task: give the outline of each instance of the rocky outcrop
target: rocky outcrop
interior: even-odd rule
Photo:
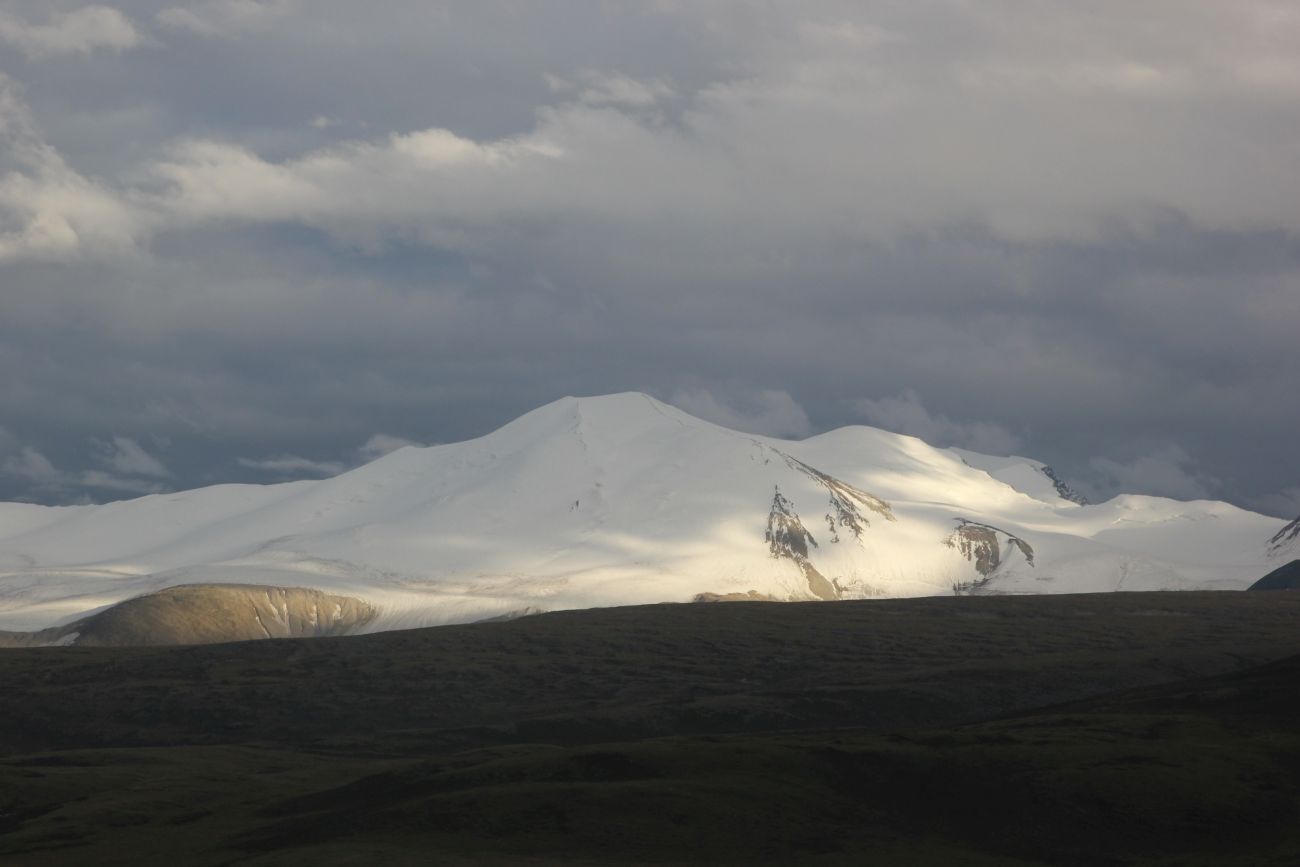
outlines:
[[[68,644],[98,646],[127,646],[205,644],[246,640],[342,635],[357,631],[375,618],[377,609],[362,600],[312,589],[245,585],[202,584],[177,586],[128,600],[99,613],[67,625],[30,633],[0,633],[0,646],[31,646]]]
[[[896,521],[889,503],[873,495],[829,475],[783,452],[773,449],[788,466],[806,476],[826,491],[829,499],[829,509],[823,516],[826,523],[828,544],[838,544],[851,533],[853,541],[861,543],[864,532],[872,525],[868,513],[889,521]],[[843,598],[846,591],[837,578],[827,578],[812,564],[810,550],[818,547],[818,542],[803,523],[790,500],[783,496],[778,486],[771,504],[765,538],[773,558],[789,560],[797,566],[804,577],[813,596],[820,599],[830,600]],[[842,538],[840,530],[847,532]]]
[[[493,623],[513,621],[524,617],[528,617],[546,613],[546,609],[534,606],[526,606],[519,609],[509,611],[502,614],[476,620],[475,623]]]
[[[961,591],[978,589],[992,578],[1005,561],[1004,551],[1018,550],[1030,567],[1034,566],[1034,552],[1031,545],[1018,537],[994,526],[957,518],[958,526],[945,541],[946,546],[957,550],[959,554],[972,563],[980,578],[975,581],[958,585],[955,589]],[[1000,539],[1005,542],[1005,549]]]
[[[709,592],[701,593],[692,598],[692,602],[703,603],[734,602],[738,601],[747,602],[759,601],[764,602],[779,602],[780,600],[770,595],[761,593],[754,589],[744,593],[738,592],[725,593],[721,594]]]
[[[1298,517],[1286,525],[1269,540],[1267,547],[1270,556],[1275,556],[1283,552],[1300,538],[1300,515]]]
[[[1070,488],[1056,473],[1051,466],[1043,465],[1040,470],[1052,483],[1058,495],[1063,499],[1081,505],[1089,505],[1089,499]]]
[[[865,529],[870,526],[870,521],[864,511],[873,513],[888,521],[896,520],[888,503],[881,499],[818,470],[784,453],[779,453],[790,467],[801,472],[820,485],[828,492],[830,509],[825,516],[830,534],[830,541],[837,544],[840,540],[839,529],[851,531],[855,539],[860,540]]]
[[[839,591],[809,560],[809,548],[819,545],[816,540],[803,524],[791,501],[784,497],[778,487],[775,491],[770,511],[765,537],[772,557],[776,559],[786,559],[795,564],[803,575],[811,593],[816,597],[827,601],[841,597]]]

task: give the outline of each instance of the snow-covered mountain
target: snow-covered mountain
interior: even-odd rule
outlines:
[[[475,441],[424,448],[407,447],[335,478],[264,486],[225,485],[94,506],[54,507],[0,503],[0,629],[33,630],[70,622],[135,596],[182,584],[249,584],[307,588],[359,598],[379,612],[363,627],[370,630],[486,619],[522,611],[734,597],[798,600],[971,593],[1030,593],[1170,589],[1243,589],[1270,568],[1270,541],[1285,540],[1285,522],[1217,502],[1122,496],[1100,505],[1084,505],[1041,462],[933,448],[920,440],[866,427],[847,427],[798,442],[742,434],[705,422],[639,393],[556,400]]]

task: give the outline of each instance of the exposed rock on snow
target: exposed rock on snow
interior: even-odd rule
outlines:
[[[1270,556],[1277,556],[1289,550],[1300,550],[1300,516],[1283,527],[1269,539],[1268,548]]]
[[[1002,563],[1001,553],[1002,549],[998,540],[999,534],[1005,539],[1008,545],[1020,551],[1029,566],[1034,566],[1033,548],[1027,543],[1011,534],[992,526],[963,519],[957,519],[958,526],[944,543],[950,547],[954,547],[968,560],[974,562],[976,571],[982,576],[987,577],[993,574]]]

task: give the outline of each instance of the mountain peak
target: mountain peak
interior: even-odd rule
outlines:
[[[587,431],[614,438],[640,436],[667,428],[679,429],[711,425],[644,393],[631,391],[603,395],[565,396],[528,412],[503,426],[489,436],[499,438],[514,436],[541,437]]]
[[[1129,498],[1089,507],[1065,502],[1037,462],[938,450],[917,439],[864,427],[847,428],[797,442],[752,436],[701,420],[641,392],[561,397],[478,439],[423,449],[405,449],[335,478],[266,486],[221,486],[57,512],[15,505],[0,510],[0,628],[45,628],[137,594],[180,584],[240,584],[305,588],[361,600],[379,613],[364,628],[394,628],[482,619],[525,610],[690,600],[705,595],[795,599],[948,594],[958,587],[1001,593],[1243,587],[1264,571],[1261,541],[1277,533],[1281,522],[1215,503]],[[949,546],[956,525],[965,535]]]

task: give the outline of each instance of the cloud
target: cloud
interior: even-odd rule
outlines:
[[[552,188],[543,166],[563,159],[563,153],[544,134],[479,143],[444,129],[433,128],[389,136],[380,141],[349,141],[274,164],[241,146],[208,140],[190,140],[172,144],[167,158],[147,169],[163,187],[162,193],[141,198],[152,212],[165,215],[172,225],[202,225],[220,221],[299,224],[325,229],[348,244],[373,247],[400,240],[445,247],[479,246],[476,236],[497,220],[540,216],[553,202],[534,202],[524,195],[524,187],[540,183]]]
[[[16,454],[10,455],[0,462],[0,476],[8,476],[22,482],[26,487],[26,498],[86,501],[87,489],[136,495],[162,492],[168,488],[155,479],[139,477],[141,469],[149,470],[144,475],[166,474],[165,468],[131,441],[124,438],[114,438],[113,451],[99,459],[113,471],[86,469],[79,471],[62,471],[40,451],[30,446],[22,446]],[[120,441],[130,444],[124,447]]]
[[[850,405],[857,414],[871,425],[895,432],[917,437],[936,447],[955,446],[982,453],[1003,456],[1010,455],[1022,446],[1020,438],[1001,425],[986,421],[956,422],[945,415],[928,411],[917,393],[910,389],[897,396],[874,399],[859,399],[850,401]]]
[[[1279,491],[1255,497],[1250,500],[1249,505],[1260,512],[1289,520],[1300,515],[1300,486],[1290,486]]]
[[[837,2],[776,3],[421,3],[129,3],[120,7],[157,31],[157,43],[118,59],[102,49],[87,63],[32,62],[5,43],[0,51],[0,284],[0,418],[72,478],[85,466],[107,473],[99,445],[124,435],[149,450],[165,435],[167,476],[127,476],[185,487],[254,474],[236,458],[310,455],[315,462],[350,466],[374,431],[404,431],[444,442],[475,436],[559,395],[727,382],[709,395],[723,424],[770,412],[754,395],[774,389],[824,428],[863,419],[847,401],[865,396],[908,402],[904,384],[944,415],[902,419],[984,451],[1018,450],[1083,479],[1097,454],[1125,463],[1175,439],[1242,504],[1300,475],[1291,434],[1300,423],[1291,372],[1300,368],[1294,325],[1300,315],[1300,183],[1292,142],[1300,139],[1299,19],[1291,2],[1182,0],[1077,4]],[[798,412],[772,412],[754,428],[805,434]],[[10,16],[41,24],[55,4],[10,0]],[[0,496],[25,495],[25,481],[6,475]]]
[[[34,484],[39,487],[59,487],[64,477],[40,451],[29,446],[22,446],[17,454],[6,457],[0,465],[0,471]]]
[[[153,184],[117,191],[115,206],[133,205],[132,222],[170,228],[226,222],[299,224],[326,230],[348,245],[413,241],[437,247],[478,248],[504,239],[500,228],[521,221],[568,220],[673,221],[708,232],[724,225],[748,226],[757,234],[779,231],[851,233],[862,240],[888,240],[909,228],[975,220],[1015,239],[1072,239],[1096,237],[1099,226],[1119,215],[1145,225],[1172,209],[1218,228],[1270,223],[1300,232],[1300,206],[1278,196],[1262,173],[1278,161],[1240,165],[1244,186],[1257,191],[1255,200],[1219,196],[1200,174],[1159,172],[1117,185],[1119,149],[1103,148],[1067,179],[1029,182],[1031,153],[1014,154],[1014,144],[991,155],[988,176],[967,174],[967,163],[937,152],[933,140],[889,143],[892,134],[846,122],[862,109],[848,97],[823,118],[803,119],[780,103],[753,117],[753,110],[779,95],[741,92],[754,84],[736,85],[700,96],[704,109],[687,119],[688,131],[641,119],[631,110],[641,105],[626,87],[595,99],[588,90],[575,101],[542,112],[536,127],[520,135],[478,140],[436,127],[334,145],[273,161],[240,144],[208,138],[172,142],[166,157],[133,172],[152,177]],[[864,139],[881,141],[874,161],[861,168],[842,145]],[[816,142],[790,135],[785,126],[822,123],[824,139]],[[1066,141],[1035,145],[1035,152],[1067,148]],[[1152,140],[1152,148],[1172,148],[1173,142]],[[755,183],[760,166],[773,174]],[[1300,186],[1281,184],[1300,199]]]
[[[423,445],[411,440],[382,433],[375,433],[356,449],[351,460],[315,460],[291,454],[285,454],[265,459],[237,458],[237,463],[241,466],[282,477],[300,476],[315,477],[332,477],[356,466],[370,462],[404,447]]]
[[[86,470],[63,481],[60,487],[66,490],[73,491],[89,488],[137,495],[159,493],[169,490],[168,486],[153,480],[122,476],[98,470]]]
[[[295,455],[285,454],[274,457],[263,459],[238,458],[237,463],[241,466],[281,476],[297,476],[301,475],[331,477],[344,472],[347,468],[343,463],[335,461],[318,461]]]
[[[0,261],[22,259],[63,259],[96,252],[125,253],[135,250],[141,214],[105,185],[86,178],[70,167],[59,153],[43,139],[27,105],[19,98],[16,85],[0,72],[0,196]]]
[[[284,220],[337,230],[338,223],[376,221],[387,237],[447,243],[449,222],[483,231],[487,223],[523,218],[676,219],[698,227],[765,223],[885,240],[915,227],[978,220],[1009,239],[1095,239],[1100,225],[1119,218],[1146,223],[1171,210],[1216,229],[1277,225],[1300,231],[1300,180],[1291,181],[1289,150],[1215,119],[1221,100],[1244,99],[1249,111],[1270,114],[1251,82],[1233,71],[1262,57],[1290,64],[1275,40],[1254,32],[1245,17],[1194,5],[1171,32],[1166,17],[1124,9],[1130,33],[1118,39],[1101,16],[1057,6],[1022,21],[997,3],[948,8],[956,45],[925,29],[928,20],[869,5],[830,32],[889,31],[889,40],[828,39],[816,13],[772,13],[772,28],[790,27],[784,47],[755,37],[745,74],[713,82],[686,96],[690,107],[667,124],[639,112],[673,92],[661,78],[590,71],[543,77],[567,101],[538,111],[533,127],[500,137],[472,137],[436,125],[272,160],[236,143],[207,138],[179,144],[153,171],[173,186],[166,204],[181,217],[256,221]],[[1238,34],[1260,56],[1224,55],[1223,30]],[[1232,164],[1233,184],[1225,184],[1200,168],[1207,163]],[[882,29],[871,18],[899,18]]]
[[[564,94],[576,94],[577,101],[594,106],[619,106],[631,108],[648,108],[673,95],[673,89],[661,79],[642,81],[616,73],[603,73],[592,70],[583,70],[571,80],[548,74],[545,79],[552,91]]]
[[[1094,485],[1097,489],[1114,493],[1129,493],[1146,494],[1187,500],[1209,498],[1222,486],[1220,481],[1197,467],[1189,453],[1178,444],[1170,443],[1159,447],[1149,453],[1127,461],[1119,461],[1104,457],[1094,457],[1088,464],[1095,474]]]
[[[1300,183],[1282,133],[1256,137],[1246,126],[1218,121],[1220,105],[1238,101],[1263,121],[1272,116],[1276,92],[1258,93],[1244,68],[1295,63],[1250,17],[1193,4],[1170,32],[1165,17],[1126,10],[1127,34],[1112,34],[1104,16],[1046,7],[1025,21],[997,4],[950,7],[945,31],[930,32],[931,18],[868,3],[854,14],[833,4],[803,12],[769,11],[766,28],[750,33],[745,74],[719,77],[684,94],[671,117],[643,111],[676,94],[662,76],[578,70],[538,74],[563,101],[535,108],[531,126],[504,134],[474,136],[435,124],[303,150],[216,135],[170,138],[110,182],[81,175],[50,146],[32,140],[26,168],[7,177],[2,193],[21,228],[5,237],[0,255],[46,257],[130,251],[158,233],[284,223],[322,230],[344,245],[374,252],[409,243],[494,255],[532,227],[602,224],[631,233],[646,225],[699,237],[733,230],[755,262],[776,245],[826,238],[889,243],[910,232],[966,224],[987,225],[1000,239],[1089,241],[1118,220],[1143,227],[1174,213],[1221,231],[1275,226],[1300,233]],[[293,2],[213,1],[161,11],[160,22],[211,35],[255,26],[290,32],[301,9]],[[1224,33],[1233,33],[1252,51],[1226,55]],[[1300,25],[1283,16],[1268,26],[1300,36]],[[1231,184],[1203,165],[1233,165]],[[691,22],[691,13],[666,9],[658,14]]]
[[[366,463],[375,460],[401,448],[414,446],[419,447],[423,445],[412,440],[380,433],[375,433],[358,448],[357,453],[361,462]]]
[[[150,454],[133,439],[116,435],[106,447],[107,454],[103,458],[109,468],[119,473],[132,476],[166,477],[172,475],[166,466],[154,456]]]
[[[436,124],[305,150],[264,153],[248,142],[212,136],[171,139],[161,155],[130,166],[117,186],[84,183],[57,196],[85,210],[85,229],[134,239],[185,226],[285,223],[324,229],[346,244],[375,249],[394,242],[479,250],[510,241],[521,222],[618,221],[630,231],[644,220],[700,233],[733,226],[759,248],[777,239],[815,235],[888,241],[918,228],[975,222],[1017,240],[1093,239],[1116,219],[1142,226],[1173,212],[1218,230],[1272,226],[1300,232],[1300,187],[1282,134],[1261,138],[1217,119],[1220,100],[1244,100],[1244,110],[1270,117],[1269,100],[1233,70],[1248,62],[1294,63],[1239,16],[1193,6],[1171,36],[1163,18],[1127,11],[1132,32],[1119,41],[1097,17],[1054,7],[1023,23],[996,4],[950,8],[950,25],[966,41],[947,47],[925,28],[929,20],[867,5],[854,19],[825,23],[814,13],[772,13],[774,30],[789,15],[790,39],[780,47],[755,34],[746,74],[712,81],[685,95],[672,120],[642,111],[675,94],[661,76],[592,71],[540,75],[564,101],[537,109],[531,127],[496,136],[472,136]],[[163,22],[205,32],[295,20],[296,4],[220,0],[161,12]],[[70,250],[78,233],[63,209],[26,206],[47,251]],[[1217,38],[1225,30],[1237,33],[1257,54],[1225,57]],[[1231,185],[1202,166],[1231,163]],[[1144,57],[1168,39],[1175,57]],[[996,119],[1028,117],[1038,120],[1015,129]],[[1061,114],[1077,101],[1085,114]]]
[[[165,8],[156,15],[158,22],[165,27],[188,31],[207,37],[228,37],[239,33],[260,30],[274,25],[277,21],[286,17],[301,6],[296,0],[207,0],[195,4]]]
[[[86,55],[100,48],[120,52],[136,47],[141,41],[141,37],[129,18],[116,9],[104,6],[89,6],[68,12],[53,12],[44,24],[30,23],[12,14],[0,10],[0,41],[9,44],[30,58],[41,58],[59,55],[79,54]]]
[[[675,389],[667,402],[693,415],[730,429],[767,436],[786,438],[802,438],[812,434],[813,428],[805,410],[784,390],[764,389],[738,399],[722,401],[708,390],[696,387]]]

